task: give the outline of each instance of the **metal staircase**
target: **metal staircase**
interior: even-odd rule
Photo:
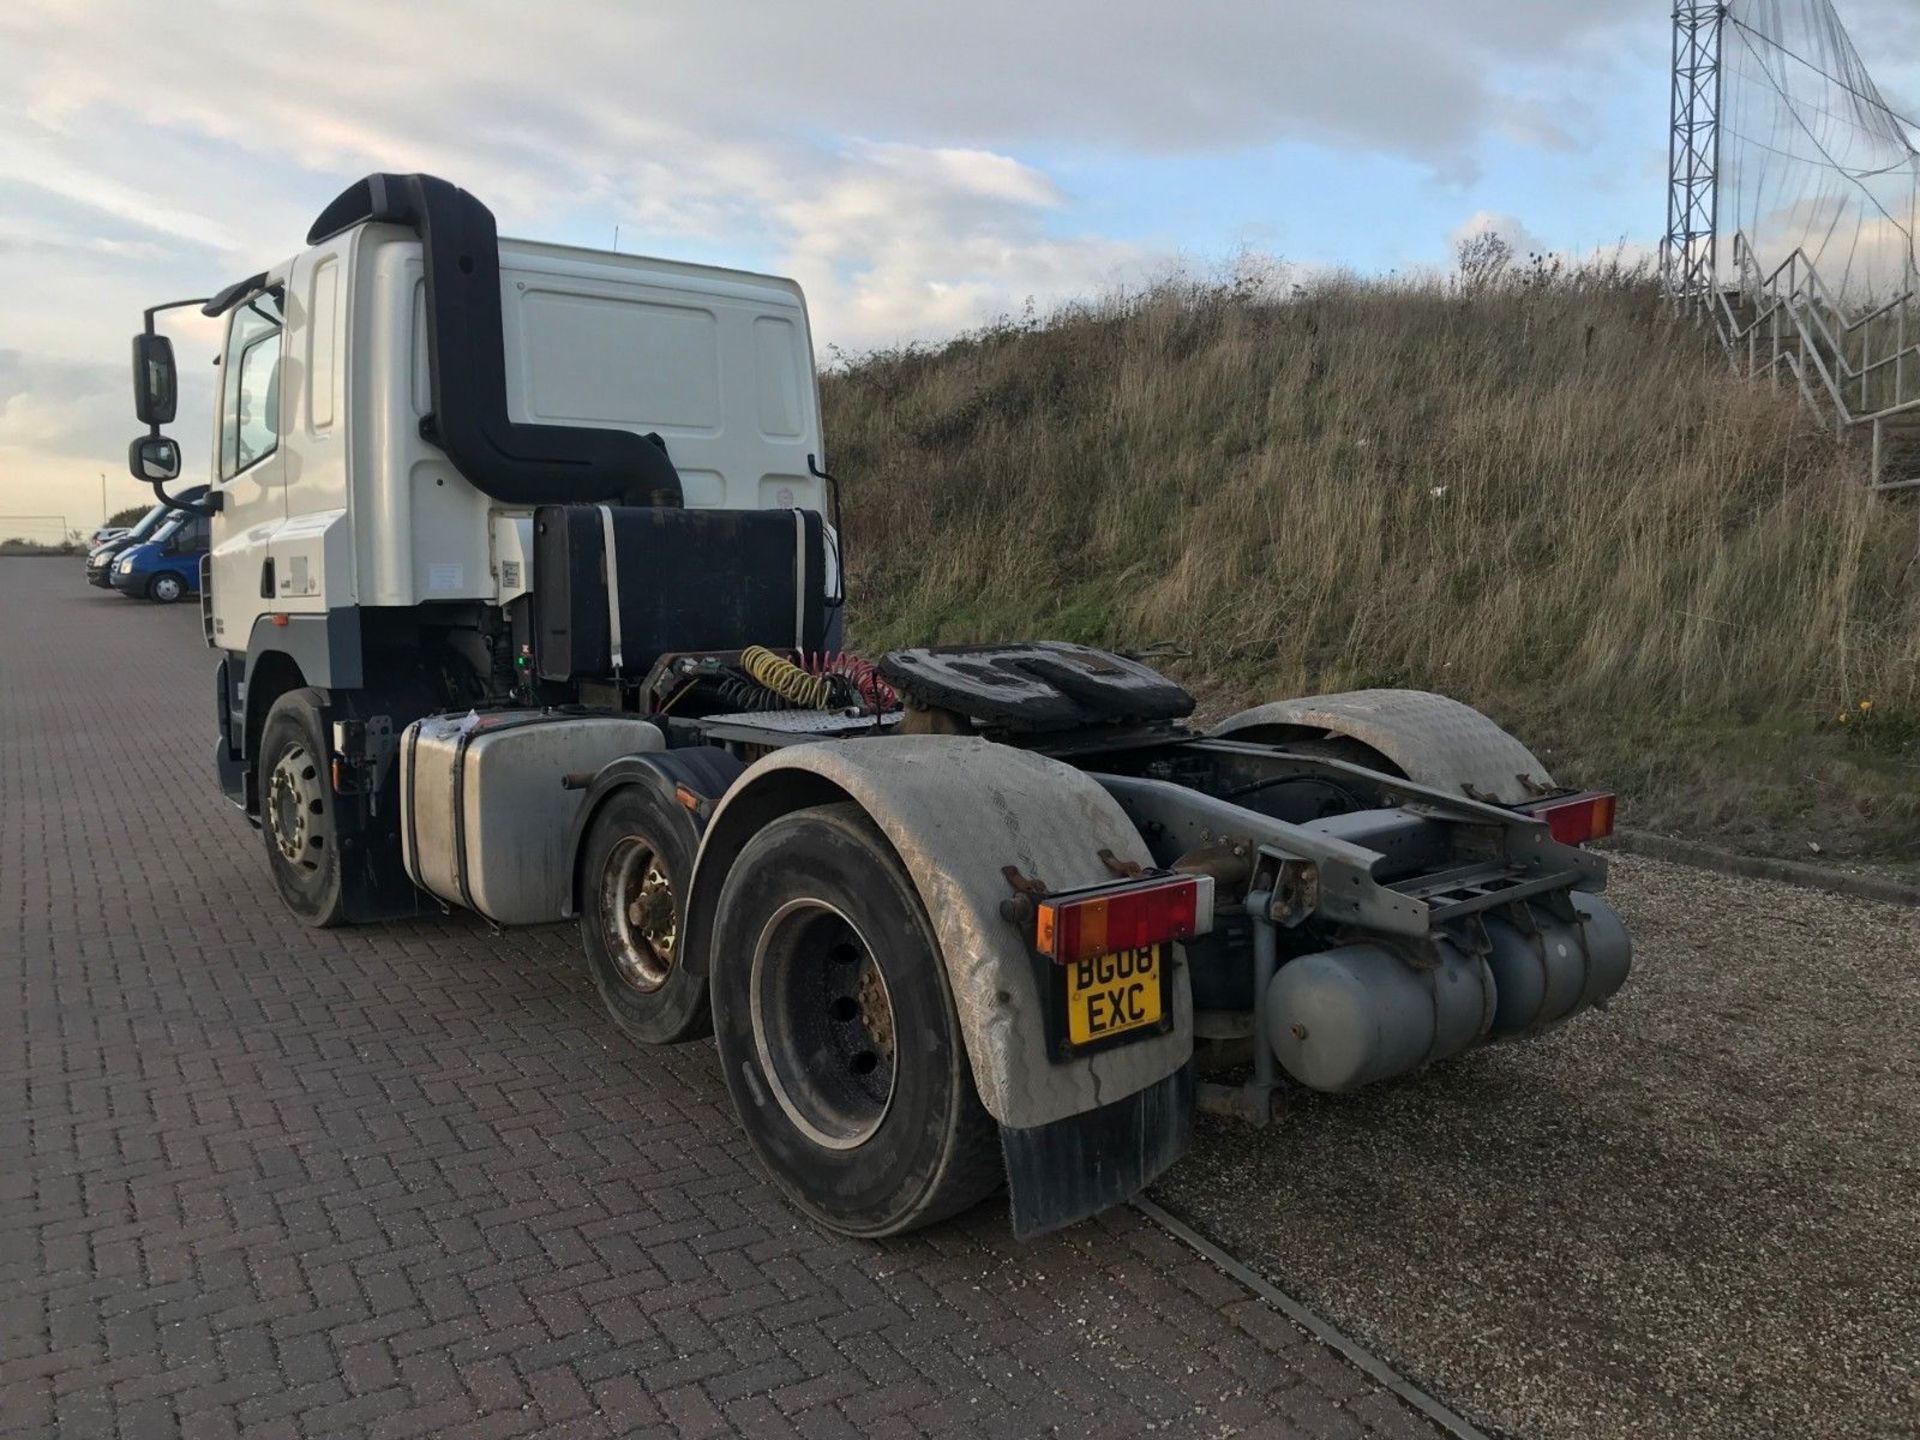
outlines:
[[[1793,384],[1805,404],[1832,424],[1838,440],[1860,435],[1871,440],[1871,488],[1883,492],[1920,487],[1920,300],[1920,293],[1911,288],[1873,308],[1840,306],[1804,251],[1798,248],[1770,270],[1762,269],[1745,234],[1736,234],[1733,244],[1736,281],[1712,287],[1700,296],[1738,374],[1777,385]]]

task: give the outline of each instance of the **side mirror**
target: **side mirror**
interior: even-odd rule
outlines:
[[[129,447],[129,470],[133,477],[144,482],[164,482],[175,478],[180,474],[181,460],[178,444],[168,436],[146,435],[135,439]]]
[[[177,375],[171,340],[166,336],[143,333],[133,338],[133,373],[136,415],[140,423],[152,426],[169,424],[174,420],[177,403]]]

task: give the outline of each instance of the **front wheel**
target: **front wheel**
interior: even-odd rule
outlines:
[[[183,580],[179,576],[169,573],[161,573],[151,581],[148,590],[148,597],[157,603],[170,604],[179,600],[183,594],[185,589]]]
[[[711,960],[716,1037],[727,1083],[747,1137],[779,1188],[819,1223],[845,1234],[874,1238],[916,1230],[967,1208],[994,1191],[1003,1179],[997,1130],[979,1101],[937,942],[918,895],[892,847],[856,804],[839,804],[795,812],[770,824],[745,846],[726,878],[718,903]]]
[[[583,851],[581,933],[588,966],[609,1016],[630,1037],[648,1044],[671,1044],[704,1035],[711,1029],[707,981],[679,964],[685,897],[699,840],[687,811],[644,784],[617,789],[594,816]]]
[[[332,787],[321,719],[324,698],[318,690],[306,688],[289,692],[275,701],[264,722],[259,755],[261,786],[261,824],[271,873],[286,905],[305,923],[319,929],[345,923],[345,900],[334,808],[337,800]]]

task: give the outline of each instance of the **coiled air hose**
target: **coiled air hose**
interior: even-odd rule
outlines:
[[[757,683],[772,693],[801,708],[822,710],[834,707],[833,685],[827,676],[811,674],[791,661],[762,646],[752,646],[741,654],[741,668]]]

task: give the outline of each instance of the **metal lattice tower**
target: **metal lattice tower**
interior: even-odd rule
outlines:
[[[1674,11],[1668,213],[1662,248],[1662,271],[1669,293],[1682,299],[1709,295],[1716,278],[1720,152],[1721,44],[1726,12],[1725,4],[1680,3]]]

